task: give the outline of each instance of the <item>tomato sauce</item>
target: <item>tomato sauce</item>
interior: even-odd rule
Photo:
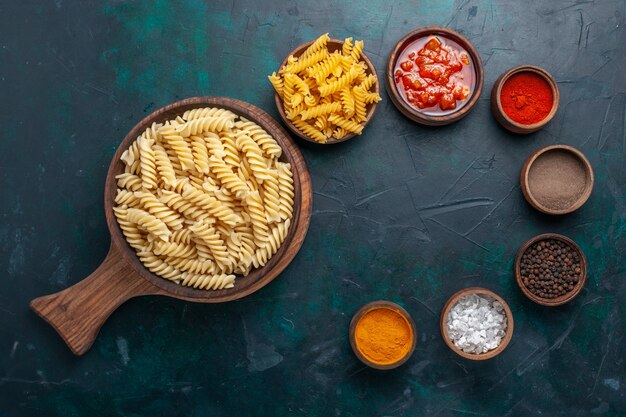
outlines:
[[[467,51],[457,43],[451,40],[438,35],[418,38],[406,47],[397,60],[394,72],[394,79],[400,93],[406,102],[414,108],[428,115],[442,115],[449,114],[463,107],[474,90],[475,84],[475,73],[473,64]]]

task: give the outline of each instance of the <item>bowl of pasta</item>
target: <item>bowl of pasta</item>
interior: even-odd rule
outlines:
[[[259,290],[282,272],[295,256],[302,244],[310,223],[312,194],[310,177],[299,149],[282,127],[265,112],[243,101],[217,97],[196,97],[174,103],[156,111],[137,124],[126,136],[115,153],[107,174],[104,201],[107,224],[111,234],[111,247],[104,261],[90,276],[61,292],[37,298],[31,302],[31,308],[54,327],[75,354],[84,354],[93,343],[102,324],[117,307],[130,298],[142,295],[164,295],[189,301],[218,303],[238,299]]]
[[[289,129],[300,138],[311,142],[323,144],[333,144],[345,141],[361,134],[372,118],[381,99],[379,85],[375,67],[363,51],[363,41],[353,41],[351,37],[344,40],[330,38],[326,33],[317,39],[303,44],[293,50],[281,64],[278,71],[267,77],[274,88],[275,102],[280,116]]]

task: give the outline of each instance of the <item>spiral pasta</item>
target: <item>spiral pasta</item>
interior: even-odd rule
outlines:
[[[237,146],[242,152],[245,157],[245,161],[249,167],[257,182],[260,183],[270,178],[266,161],[258,144],[247,135],[241,133],[238,137],[236,142]]]
[[[144,235],[134,223],[127,220],[127,213],[128,209],[124,206],[114,207],[114,213],[117,219],[121,229],[126,239],[130,246],[137,250],[141,250],[147,243],[146,239]]]
[[[187,272],[191,274],[214,274],[217,270],[216,264],[213,260],[209,259],[202,259],[196,258],[194,259],[186,258],[166,257],[165,261],[182,272]]]
[[[171,241],[178,243],[182,243],[187,244],[191,243],[192,233],[188,228],[182,228],[177,230],[176,230],[172,233],[171,237]]]
[[[146,247],[138,251],[138,256],[141,262],[152,272],[166,279],[176,282],[180,282],[182,273],[179,269],[170,264],[160,257],[154,254],[150,248]]]
[[[134,195],[139,200],[139,204],[148,212],[164,222],[172,231],[180,229],[184,221],[184,218],[164,204],[152,193],[145,191],[143,192],[135,192]]]
[[[208,117],[224,117],[234,121],[237,116],[232,112],[226,109],[220,108],[199,108],[195,109],[189,110],[183,114],[182,118],[185,121],[190,121],[190,120]]]
[[[338,127],[333,131],[332,136],[333,138],[339,139],[347,135],[348,133],[348,131],[347,130],[340,127]]]
[[[362,84],[358,85],[366,91],[369,91],[371,88],[376,82],[376,77],[372,74],[368,74],[365,78],[361,83]]]
[[[222,135],[220,139],[222,143],[223,155],[223,159],[225,163],[232,167],[238,166],[241,161],[239,150],[236,145],[235,140],[235,135],[229,132]],[[271,141],[275,143],[274,139],[268,135]]]
[[[209,275],[188,273],[184,271],[181,275],[181,284],[187,286],[199,289],[212,290],[216,290],[234,287],[235,275],[225,274]]]
[[[365,100],[364,98],[365,103],[369,104],[374,103],[381,101],[381,100],[380,96],[374,93],[366,93],[365,96]]]
[[[154,250],[154,254],[164,256],[184,258],[190,258],[196,254],[196,249],[194,245],[172,242],[166,242],[158,241],[155,245]]]
[[[342,54],[345,56],[351,56],[352,49],[353,47],[353,42],[352,44],[353,38],[351,37],[349,37],[344,40],[344,44],[342,46]]]
[[[315,126],[309,124],[302,120],[300,116],[296,116],[298,117],[292,121],[294,125],[308,136],[321,143],[325,143],[327,140],[327,136],[319,129]]]
[[[238,122],[235,125],[238,129],[244,132],[254,140],[268,158],[279,158],[282,154],[282,149],[270,135],[266,131],[256,124],[247,120]]]
[[[290,164],[278,162],[277,165],[278,171],[279,193],[280,196],[279,201],[279,215],[284,220],[291,218],[293,213],[294,197],[294,191],[292,174]]]
[[[128,149],[123,152],[120,158],[125,164],[125,172],[140,175],[140,159],[139,154],[140,154],[138,141],[134,141]]]
[[[170,125],[168,126],[164,126],[159,130],[159,134],[163,137],[165,141],[175,153],[181,166],[182,170],[186,171],[194,169],[193,157],[189,143],[177,131],[175,126]]]
[[[234,226],[242,221],[241,217],[228,207],[222,204],[214,197],[201,191],[190,185],[188,185],[183,189],[182,197],[197,205],[199,207],[207,211],[211,215],[222,222],[228,225]]]
[[[158,197],[159,201],[176,211],[187,219],[191,219],[197,221],[206,219],[209,215],[209,214],[184,198],[179,194],[175,192],[167,190],[162,190],[161,196]]]
[[[126,215],[126,220],[137,225],[140,228],[152,234],[165,242],[169,241],[169,237],[171,233],[166,224],[161,220],[144,210],[135,208],[128,208]]]
[[[355,115],[354,117],[355,121],[360,122],[366,120],[366,93],[364,89],[359,86],[353,87],[353,93],[355,108]]]
[[[349,72],[336,80],[329,83],[323,85],[319,87],[319,91],[321,96],[327,96],[334,93],[339,91],[345,87],[352,83],[352,82],[363,69],[359,66],[354,66],[350,68]]]
[[[291,108],[296,107],[297,104],[294,104],[293,97],[296,93],[295,88],[295,83],[294,79],[293,74],[287,74],[284,76],[283,95],[283,100],[286,105]]]
[[[308,56],[302,58],[301,60],[295,61],[287,65],[287,67],[280,70],[279,73],[284,72],[289,72],[293,74],[296,74],[317,63],[321,61],[326,58],[329,54],[326,49],[320,49],[320,50]]]
[[[349,87],[345,87],[340,91],[342,105],[343,107],[343,111],[347,117],[352,117],[355,112],[355,103],[354,98],[351,92]],[[378,96],[375,92],[374,95]]]
[[[364,44],[365,43],[361,40],[357,40],[354,44],[350,53],[351,58],[355,61],[359,61],[360,58],[363,50]]]
[[[152,147],[153,147],[154,141],[141,136],[137,141],[139,146],[141,176],[144,188],[157,188],[157,170],[155,157],[155,153]]]
[[[170,185],[174,185],[176,181],[176,176],[173,164],[164,148],[158,144],[155,144],[153,147],[155,155],[155,162],[157,171],[159,175],[163,180],[165,184]]]
[[[313,66],[306,69],[308,76],[313,78],[317,84],[322,84],[330,74],[332,74],[335,69],[338,68],[340,62],[342,58],[340,54],[332,54],[329,58]]]
[[[297,75],[293,75],[294,86],[299,93],[303,100],[305,95],[306,96],[310,95],[310,90],[309,85],[305,82]],[[297,104],[298,104],[303,101],[299,100]]]
[[[363,41],[359,40],[353,43],[352,38],[346,38],[340,50],[330,51],[328,45],[330,39],[327,33],[314,41],[299,57],[289,56],[285,65],[268,77],[278,96],[282,99],[284,114],[300,132],[320,143],[326,143],[330,137],[340,141],[349,134],[361,134],[362,128],[357,128],[354,124],[363,125],[367,119],[367,107],[377,104],[381,99],[377,92],[371,91],[377,81],[375,74],[367,74],[368,67],[363,59]],[[341,120],[344,125],[338,125],[331,120]],[[339,118],[330,119],[331,114]]]
[[[190,136],[192,152],[195,168],[198,173],[207,174],[209,173],[209,158],[207,146],[203,137],[197,136]]]
[[[273,72],[268,78],[270,82],[273,86],[274,88],[281,98],[283,98],[283,80],[275,73],[277,72]]]
[[[334,103],[321,104],[317,106],[309,108],[305,110],[300,113],[302,120],[306,120],[311,118],[315,118],[319,116],[324,115],[331,113],[335,113],[341,110],[342,103],[336,102],[332,102]]]
[[[287,219],[284,223],[278,223],[273,225],[268,236],[268,240],[266,245],[258,249],[252,258],[252,264],[256,267],[264,266],[271,257],[271,256],[275,254],[287,235],[287,232],[290,225],[290,219]]]
[[[178,284],[206,290],[216,290],[234,287],[237,274],[246,277],[253,268],[262,267],[278,250],[290,227],[295,197],[293,178],[290,164],[278,161],[283,151],[271,135],[255,123],[224,109],[208,107],[190,110],[172,120],[150,126],[121,155],[125,171],[116,177],[118,187],[113,211],[123,235],[147,269],[155,274]],[[303,110],[312,95],[310,82],[305,78],[293,79],[292,95],[299,94]],[[310,53],[314,61],[325,48]]]
[[[263,202],[258,191],[255,191],[248,194],[246,198],[246,203],[249,209],[249,214],[251,219],[253,234],[254,232],[255,243],[259,246],[263,246],[269,237],[269,228],[265,210],[263,204]]]
[[[210,159],[210,169],[220,181],[223,187],[225,187],[239,197],[244,197],[249,190],[245,182],[243,182],[223,160],[216,156],[212,156]]]
[[[121,206],[125,205],[129,207],[138,207],[140,204],[140,199],[137,197],[136,192],[129,191],[125,189],[117,189],[117,193],[114,200],[116,204]]]
[[[176,132],[185,138],[193,135],[197,135],[207,131],[218,132],[231,129],[234,125],[233,121],[228,117],[219,116],[215,117],[209,116],[190,120],[190,121],[176,127]]]
[[[329,117],[329,121],[344,129],[353,133],[360,134],[363,128],[363,126],[351,120],[345,119],[336,115],[332,115]]]
[[[269,177],[263,182],[262,187],[266,213],[267,222],[280,222],[281,218],[280,213],[280,196],[279,175],[277,171],[269,171],[268,173]]]
[[[301,119],[300,113],[306,109],[306,105],[302,102],[300,105],[287,110],[286,113],[287,118],[293,121],[296,119]]]
[[[304,58],[309,56],[325,48],[329,40],[330,40],[329,33],[325,33],[319,37],[305,50],[301,56]]]
[[[143,183],[142,179],[138,176],[134,174],[128,173],[124,173],[116,176],[117,182],[118,187],[133,191],[139,190],[143,187]]]
[[[190,226],[189,228],[199,239],[203,241],[209,249],[213,258],[222,270],[232,270],[226,245],[214,227],[208,223],[203,221],[199,221]]]

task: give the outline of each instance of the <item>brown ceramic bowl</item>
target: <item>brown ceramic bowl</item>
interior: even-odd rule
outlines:
[[[418,123],[431,126],[437,126],[446,125],[458,121],[469,113],[480,97],[484,82],[484,71],[482,62],[476,49],[470,41],[457,32],[446,28],[434,26],[429,26],[414,30],[401,39],[392,50],[388,58],[385,77],[385,83],[387,91],[393,103],[404,116]],[[468,54],[474,67],[475,77],[475,83],[474,90],[463,106],[451,113],[443,115],[429,115],[413,107],[406,102],[399,91],[394,79],[394,70],[398,59],[406,48],[416,39],[426,37],[431,35],[437,35],[455,42],[461,46]]]
[[[327,142],[323,143],[318,142],[301,131],[286,117],[283,102],[278,93],[274,92],[274,99],[279,115],[287,127],[295,134],[299,137],[307,141],[318,144],[326,145],[344,142],[356,136],[354,133],[350,133],[340,139],[328,138]],[[378,78],[375,68],[370,60],[363,51],[360,58],[367,64],[366,74],[373,74],[377,80],[373,87],[373,91],[380,95],[380,90]],[[289,56],[299,57],[314,41],[310,41],[299,46],[290,52],[284,60],[280,63],[279,69],[286,65]],[[331,53],[342,49],[344,41],[339,39],[331,39],[327,42],[327,48]],[[378,103],[371,103],[367,105],[366,114],[366,119],[363,123],[364,128],[368,125],[376,110]]]
[[[551,121],[557,111],[559,103],[559,92],[557,84],[553,77],[545,70],[539,67],[530,65],[522,65],[510,69],[501,75],[495,82],[491,92],[491,109],[494,116],[503,127],[512,132],[520,134],[527,134],[538,131]],[[502,106],[500,97],[502,88],[506,81],[513,75],[522,72],[531,72],[537,74],[547,81],[552,90],[553,98],[553,105],[551,111],[544,119],[537,123],[528,125],[519,123],[512,120],[504,111]]]
[[[372,368],[380,370],[387,370],[397,368],[406,362],[411,356],[415,349],[417,334],[415,323],[409,313],[403,308],[397,304],[392,302],[381,300],[368,303],[358,310],[351,320],[349,330],[349,339],[353,351],[359,360],[366,365]],[[392,310],[400,315],[406,320],[410,327],[413,334],[412,344],[409,350],[405,356],[396,362],[390,364],[382,365],[371,361],[360,352],[357,346],[355,334],[357,324],[362,317],[367,313],[380,308],[384,308]]]
[[[445,343],[450,349],[462,357],[472,360],[484,360],[492,358],[500,354],[508,345],[512,337],[514,329],[514,321],[512,312],[508,304],[498,295],[487,289],[479,287],[470,287],[462,290],[454,294],[445,304],[441,314],[440,323],[441,333]],[[503,306],[507,319],[507,326],[504,337],[496,348],[481,354],[475,354],[464,352],[455,345],[448,335],[447,318],[452,307],[463,297],[472,294],[476,294],[490,297],[498,301]]]
[[[574,241],[567,237],[559,234],[548,233],[536,236],[528,240],[521,246],[516,255],[514,265],[514,273],[516,281],[521,290],[528,298],[537,303],[546,306],[558,306],[566,303],[574,299],[580,292],[586,283],[587,277],[587,262],[583,252],[580,248]],[[563,242],[575,250],[579,256],[581,267],[581,277],[574,287],[574,289],[566,294],[556,298],[550,299],[540,297],[534,294],[527,289],[522,280],[520,263],[523,255],[530,246],[537,242],[548,239],[553,239]]]
[[[592,167],[588,159],[577,149],[567,145],[557,144],[541,148],[531,154],[523,165],[520,176],[521,188],[524,196],[531,206],[544,213],[554,215],[566,214],[575,211],[585,203],[591,194],[594,183],[594,175]]]

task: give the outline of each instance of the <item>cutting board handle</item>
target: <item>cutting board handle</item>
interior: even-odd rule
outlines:
[[[139,276],[120,254],[120,249],[112,241],[110,249],[105,259],[99,267],[85,279],[66,289],[56,293],[40,297],[31,301],[30,305],[33,310],[56,330],[75,355],[81,355],[88,351],[94,342],[101,327],[113,311],[126,300],[139,295],[164,294],[162,290]]]

